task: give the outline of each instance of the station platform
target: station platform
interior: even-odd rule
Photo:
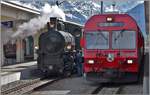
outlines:
[[[32,62],[28,62],[16,64],[7,66],[2,66],[1,69],[1,85],[4,85],[15,81],[25,79],[32,78],[33,74],[33,71],[37,70],[37,61],[30,61]]]

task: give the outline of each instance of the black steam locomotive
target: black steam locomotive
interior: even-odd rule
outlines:
[[[56,19],[58,18],[50,18],[50,22],[47,23],[48,31],[49,32],[42,33],[39,38],[39,42],[38,59],[38,69],[43,72],[43,73],[47,75],[56,74],[62,74],[69,75],[73,72],[74,64],[73,51],[74,51],[76,47],[75,42],[75,37],[70,33],[65,31],[66,28],[64,23],[58,20]]]

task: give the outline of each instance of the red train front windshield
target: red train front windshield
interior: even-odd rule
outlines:
[[[136,32],[134,31],[122,30],[124,31],[112,31],[112,49],[135,49],[136,47]]]
[[[105,31],[99,31],[101,32],[97,31],[95,32],[87,32],[86,35],[86,48],[89,49],[109,49],[109,32]]]
[[[112,33],[108,31],[89,31],[85,33],[86,41],[86,49],[135,49],[136,47],[136,32],[134,31],[123,30],[119,31],[112,31]]]

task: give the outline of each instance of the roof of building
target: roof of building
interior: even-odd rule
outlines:
[[[9,1],[1,1],[1,5],[2,4],[12,7],[25,11],[35,14],[40,14],[40,10],[36,10],[28,7],[17,4]]]

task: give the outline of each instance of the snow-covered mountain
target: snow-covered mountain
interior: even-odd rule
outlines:
[[[97,0],[58,0],[58,3],[62,3],[58,6],[65,12],[66,16],[66,20],[72,21],[75,22],[82,24],[84,24],[88,18],[95,14],[99,14],[101,9],[100,2],[93,2]],[[117,2],[105,1],[103,3],[104,7],[103,8],[104,10],[102,11],[106,12],[117,11],[120,13],[124,13],[140,4],[144,2],[145,1],[140,1],[131,0],[127,1]],[[36,9],[40,9],[39,10],[43,7],[45,3],[49,3],[51,6],[55,5],[57,0],[44,0],[46,1],[40,0],[20,0],[20,2],[24,5],[26,5],[31,6],[31,4],[33,9],[33,5]],[[115,2],[115,10],[112,6],[112,4],[114,4]]]
[[[92,1],[80,1],[76,2],[73,2],[74,6],[79,10],[80,10],[80,12],[88,17],[92,16],[94,14],[99,14],[101,9],[101,6],[98,4]]]
[[[145,17],[144,4],[142,3],[133,8],[127,11],[127,13],[135,19],[139,27],[142,32],[144,37],[146,38],[146,26],[145,28],[146,24],[145,21]],[[148,32],[148,31],[147,30],[147,32]]]
[[[63,9],[66,14],[66,20],[71,21],[82,24],[84,24],[87,19],[87,16],[86,15],[81,13],[81,9],[80,11],[72,2],[68,1],[64,1],[60,7]]]

